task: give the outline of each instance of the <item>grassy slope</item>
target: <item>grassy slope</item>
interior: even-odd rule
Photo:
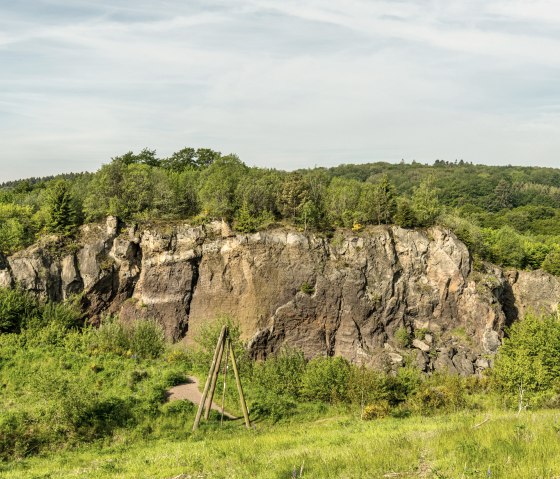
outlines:
[[[391,477],[460,478],[490,477],[495,478],[551,478],[560,476],[559,411],[542,411],[533,413],[524,413],[519,417],[512,413],[494,412],[489,421],[474,430],[472,426],[483,421],[485,415],[468,413],[428,418],[388,419],[365,423],[351,417],[341,416],[300,423],[286,423],[273,426],[259,425],[255,430],[247,431],[237,424],[228,425],[222,430],[208,426],[191,435],[187,432],[191,424],[185,424],[185,438],[104,446],[88,446],[77,450],[0,465],[0,476],[7,479],[24,478],[171,478],[183,473],[195,478],[290,478],[294,467],[304,466],[304,478],[368,478]]]

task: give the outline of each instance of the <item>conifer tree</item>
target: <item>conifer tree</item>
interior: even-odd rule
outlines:
[[[46,226],[50,232],[59,234],[68,235],[74,232],[77,225],[76,210],[74,201],[67,181],[63,180],[58,180],[49,186],[46,201],[47,210],[49,218]]]

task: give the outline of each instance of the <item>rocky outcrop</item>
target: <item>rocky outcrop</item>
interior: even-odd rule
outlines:
[[[56,256],[45,245],[36,245],[7,258],[0,257],[0,286],[18,285],[50,299],[61,300],[81,292],[90,316],[95,319],[104,314],[118,314],[123,321],[155,317],[161,323],[170,339],[190,342],[197,329],[221,315],[228,315],[236,319],[254,357],[263,358],[286,345],[302,349],[308,357],[319,355],[341,355],[354,362],[385,368],[398,367],[409,356],[425,371],[445,369],[462,374],[473,374],[490,366],[493,354],[500,344],[505,326],[530,309],[540,313],[556,311],[560,296],[560,280],[542,272],[505,272],[489,264],[483,272],[473,270],[468,249],[448,230],[437,227],[422,231],[382,226],[357,233],[338,231],[330,238],[283,229],[279,229],[248,235],[235,235],[226,225],[218,223],[194,227],[186,225],[139,230],[118,224],[116,218],[109,218],[106,225],[83,226],[80,249]]]

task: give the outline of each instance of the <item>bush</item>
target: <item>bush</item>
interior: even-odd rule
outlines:
[[[554,248],[547,254],[542,264],[542,268],[547,272],[556,276],[560,276],[560,248]]]
[[[401,327],[395,331],[394,338],[396,345],[401,348],[406,348],[410,346],[411,344],[411,337],[408,331],[405,327]]]
[[[360,405],[363,408],[367,404],[374,404],[380,401],[384,401],[389,398],[388,385],[388,379],[387,375],[381,372],[363,367],[352,366],[347,386],[348,394],[348,398],[351,403]]]
[[[236,357],[238,367],[241,375],[248,375],[252,369],[252,362],[249,357],[246,349],[240,338],[241,335],[239,325],[234,319],[226,315],[217,317],[214,321],[203,324],[199,331],[196,332],[194,339],[198,346],[198,352],[193,355],[194,367],[206,375],[210,367],[221,330],[224,325],[228,327],[230,341],[233,347]]]
[[[42,312],[42,321],[43,325],[53,324],[58,326],[65,330],[74,329],[78,327],[82,324],[82,313],[79,307],[74,303],[67,301],[68,302],[59,303],[51,302],[46,304]]]
[[[124,326],[114,317],[107,317],[102,320],[101,325],[93,332],[91,339],[92,342],[91,347],[94,351],[102,353],[111,353],[123,355],[130,351],[130,341],[129,336]]]
[[[434,374],[419,386],[414,395],[409,399],[408,403],[411,409],[419,414],[428,415],[440,411],[453,412],[465,407],[466,403],[465,395],[462,380],[459,376],[455,376],[440,374]]]
[[[308,295],[313,295],[315,292],[315,288],[307,282],[304,282],[300,287],[300,291]]]
[[[134,322],[128,326],[119,322],[118,318],[112,317],[107,317],[102,322],[98,329],[92,334],[90,348],[97,352],[131,356],[141,359],[157,359],[165,350],[165,339],[162,327],[154,320],[139,320]]]
[[[163,329],[160,324],[153,320],[139,320],[134,322],[129,333],[130,337],[130,348],[133,354],[137,357],[145,359],[154,359],[159,357],[165,350],[165,339]]]
[[[0,460],[7,460],[25,457],[37,451],[45,441],[45,437],[40,430],[35,419],[25,412],[12,412],[8,411],[0,413]]]
[[[252,411],[258,414],[267,416],[276,421],[291,414],[296,406],[296,400],[300,395],[303,375],[305,370],[306,363],[302,352],[283,348],[278,355],[271,357],[264,361],[255,364],[253,368],[252,383],[255,388],[252,406]]]
[[[406,366],[398,369],[395,376],[386,376],[386,383],[387,397],[391,405],[397,405],[405,401],[416,392],[422,381],[423,376],[421,372],[418,368],[411,366]]]
[[[302,381],[306,366],[305,359],[301,351],[288,349],[283,349],[275,356],[271,357],[266,360],[255,364],[253,370],[253,383],[257,386],[279,395],[287,395],[295,398],[299,397],[302,385]]]
[[[20,289],[0,289],[0,333],[18,332],[29,322],[40,315],[40,311],[38,302],[31,294]]]
[[[308,364],[302,380],[302,396],[308,399],[321,401],[331,403],[341,401],[346,401],[348,398],[348,391],[347,386],[351,371],[351,367],[348,361],[341,357],[319,357],[311,360]]]
[[[362,420],[372,420],[381,418],[385,417],[389,414],[390,410],[390,406],[388,401],[384,400],[381,400],[374,403],[366,405],[364,409],[362,415]]]
[[[520,387],[524,390],[528,399],[532,396],[548,391],[552,391],[560,387],[560,322],[556,316],[550,316],[540,317],[530,314],[513,324],[496,356],[492,376],[497,385],[506,393],[514,396],[518,394]]]
[[[176,400],[165,403],[161,408],[162,413],[167,416],[179,416],[183,418],[189,417],[196,410],[196,406],[191,402],[187,400]]]

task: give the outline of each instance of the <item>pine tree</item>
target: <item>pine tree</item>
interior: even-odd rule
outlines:
[[[47,228],[50,232],[59,234],[68,235],[73,233],[77,225],[76,210],[73,198],[67,181],[63,180],[59,180],[50,185],[47,194],[46,204],[49,217],[47,224]]]
[[[240,210],[239,210],[235,226],[235,229],[243,233],[252,233],[256,231],[258,225],[258,221],[255,217],[251,215],[250,211],[246,202],[245,202]]]

